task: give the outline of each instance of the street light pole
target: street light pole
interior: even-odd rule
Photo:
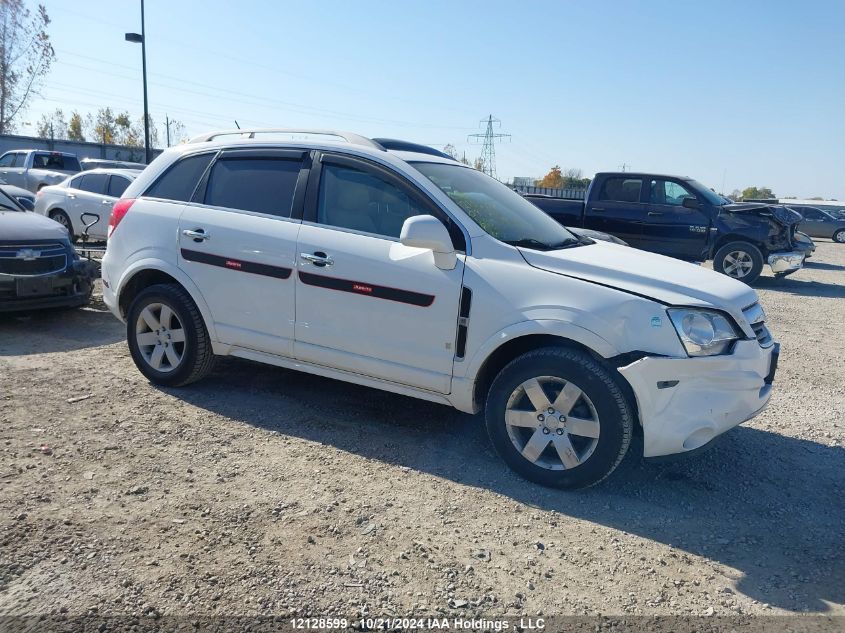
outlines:
[[[143,84],[144,106],[144,122],[145,144],[145,158],[148,165],[151,161],[150,132],[149,126],[150,124],[149,118],[147,88],[146,53],[145,48],[146,44],[145,31],[144,6],[144,0],[141,0],[141,30],[142,62]]]
[[[125,40],[134,43],[140,43],[142,47],[142,63],[143,85],[144,117],[144,125],[145,161],[148,165],[152,159],[150,143],[150,124],[148,106],[147,85],[146,56],[145,43],[146,45],[145,30],[144,0],[141,0],[141,33],[125,33]]]

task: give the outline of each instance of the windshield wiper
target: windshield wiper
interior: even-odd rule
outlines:
[[[548,244],[532,238],[524,238],[517,240],[505,240],[505,243],[517,247],[533,248],[539,250],[553,250],[571,247],[581,243],[579,240],[571,238],[555,244]]]

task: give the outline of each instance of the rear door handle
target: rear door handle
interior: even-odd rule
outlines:
[[[662,216],[665,214],[662,212],[654,211],[650,211],[646,214],[649,216]]]
[[[187,237],[192,238],[196,242],[201,242],[210,239],[210,234],[206,233],[204,229],[198,228],[199,229],[190,230],[186,229],[182,231],[182,234]]]
[[[605,208],[600,208],[592,207],[591,210],[595,212],[604,212],[605,210]]]
[[[316,266],[330,266],[334,263],[333,259],[324,253],[318,251],[313,254],[305,253],[300,253],[300,258]]]
[[[105,205],[110,204],[112,204],[111,201],[107,200],[103,200],[102,199],[101,204]]]

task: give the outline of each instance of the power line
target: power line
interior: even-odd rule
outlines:
[[[494,125],[501,128],[501,120],[494,118],[491,113],[487,118],[480,121],[487,124],[485,133],[468,135],[468,139],[483,140],[483,144],[481,154],[481,170],[488,175],[497,179],[495,149],[495,142],[501,139],[510,139],[512,135],[494,132]]]

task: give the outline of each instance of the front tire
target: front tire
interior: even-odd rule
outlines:
[[[180,286],[173,284],[157,284],[144,289],[133,300],[127,313],[127,339],[131,355],[138,369],[154,384],[176,387],[198,381],[207,375],[212,369],[214,357],[209,336],[200,312],[190,295]]]
[[[713,259],[714,265],[714,270],[750,285],[758,280],[762,272],[764,262],[762,253],[756,246],[748,242],[737,241],[726,244],[718,249]]]
[[[72,241],[75,237],[73,226],[71,221],[68,215],[64,211],[60,210],[54,210],[49,213],[49,217],[63,226],[67,229]]]
[[[845,243],[845,229],[839,229],[833,234],[832,239],[836,242],[841,243]]]
[[[523,354],[508,364],[494,380],[487,397],[485,416],[488,433],[497,452],[510,467],[526,479],[542,485],[566,489],[576,489],[595,485],[612,473],[625,456],[631,440],[634,416],[617,377],[587,353],[563,347],[546,347]]]

